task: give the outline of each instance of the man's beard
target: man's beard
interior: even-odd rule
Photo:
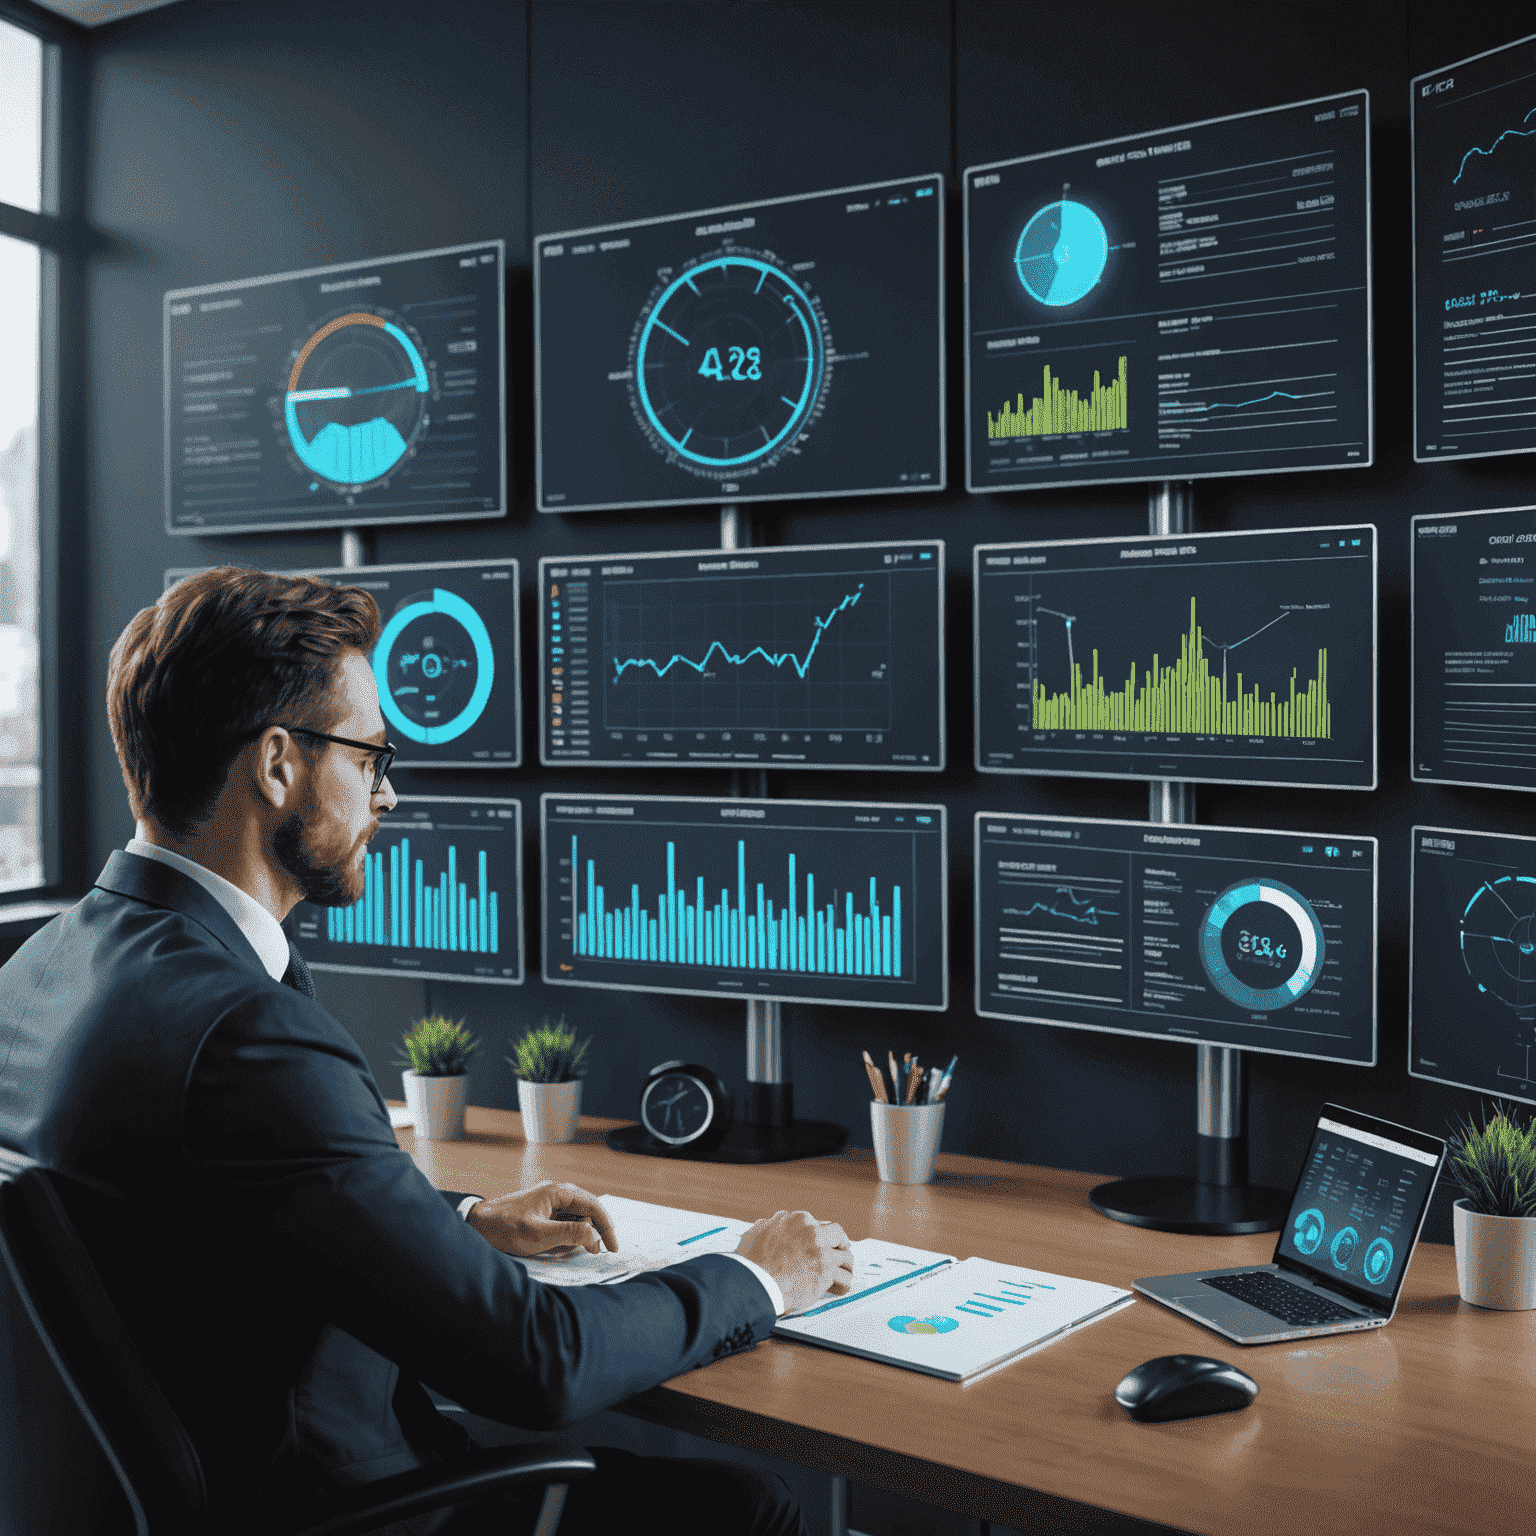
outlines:
[[[339,908],[353,905],[363,894],[364,878],[361,870],[354,871],[351,866],[355,848],[349,847],[341,853],[319,846],[314,833],[314,818],[305,814],[307,807],[300,807],[277,827],[273,841],[274,853],[280,865],[298,884],[305,899],[319,906]]]

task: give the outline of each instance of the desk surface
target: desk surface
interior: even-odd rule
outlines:
[[[1243,1349],[1147,1300],[965,1387],[805,1345],[773,1340],[632,1399],[623,1410],[720,1441],[753,1446],[1015,1528],[1073,1518],[1075,1503],[1215,1536],[1339,1532],[1476,1532],[1494,1524],[1525,1529],[1536,1510],[1536,1313],[1489,1313],[1459,1301],[1452,1248],[1423,1243],[1414,1256],[1395,1321],[1369,1335]],[[1144,1231],[1098,1217],[1086,1200],[1098,1177],[944,1153],[933,1185],[904,1187],[879,1184],[868,1150],[790,1164],[747,1167],[652,1159],[609,1151],[601,1135],[618,1122],[586,1118],[574,1144],[527,1145],[517,1113],[470,1108],[464,1142],[416,1144],[410,1129],[397,1134],[436,1186],[498,1193],[551,1177],[610,1193],[750,1220],[788,1207],[839,1220],[852,1238],[876,1236],[965,1257],[975,1255],[1122,1286],[1143,1275],[1270,1260],[1275,1237],[1201,1238]],[[1111,1399],[1112,1387],[1134,1363],[1178,1351],[1232,1359],[1261,1384],[1255,1406],[1239,1413],[1153,1426],[1131,1422]]]

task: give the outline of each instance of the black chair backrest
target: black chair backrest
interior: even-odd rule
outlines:
[[[56,1173],[34,1166],[0,1184],[0,1257],[52,1361],[122,1483],[141,1536],[197,1529],[207,1516],[207,1498],[201,1465],[186,1430],[154,1379],[108,1295],[60,1194],[66,1183]]]

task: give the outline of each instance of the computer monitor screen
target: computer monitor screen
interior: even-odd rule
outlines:
[[[946,813],[943,806],[619,795],[606,797],[545,794],[541,801],[543,880],[543,978],[545,983],[712,996],[935,1010],[947,1007]]]
[[[1364,90],[969,168],[965,173],[967,489],[985,492],[1067,485],[1361,467],[1372,462],[1368,92]]]
[[[1536,548],[1536,506],[1412,518],[1412,778],[1422,781],[1536,791]]]
[[[1536,315],[1530,260],[1536,245],[1536,40],[1534,36],[1420,76],[1412,86],[1415,458],[1422,462],[1536,451],[1536,420],[1529,403],[1536,370],[1524,354]]]
[[[521,803],[514,799],[402,795],[362,857],[357,901],[347,907],[323,907],[304,900],[290,913],[286,928],[312,969],[508,985],[520,984],[525,980],[521,899],[522,885]]]
[[[1410,941],[1409,1074],[1526,1103],[1536,1103],[1536,1064],[1531,1057],[1536,1038],[1536,838],[1415,825],[1413,832]]]
[[[388,736],[400,749],[396,762],[401,767],[485,768],[516,767],[521,761],[519,562],[505,559],[320,569],[307,573],[370,591],[379,605],[383,629],[371,658]]]
[[[1376,783],[1376,529],[1367,524],[1285,530],[984,545],[975,548],[976,767],[983,772],[1077,775],[1373,789]]]
[[[172,534],[199,535],[495,517],[506,511],[504,245],[499,240],[167,292],[164,297],[166,528]]]
[[[1362,1065],[1376,1060],[1376,839],[1248,829],[981,812],[976,816],[976,1011],[982,1016],[1177,1040]]]
[[[535,241],[537,505],[544,512],[940,490],[945,486],[943,310],[943,177],[931,175],[539,237]]]
[[[935,771],[944,767],[943,664],[944,543],[933,541],[596,556],[540,562],[541,729],[543,762],[666,767],[740,766]]]

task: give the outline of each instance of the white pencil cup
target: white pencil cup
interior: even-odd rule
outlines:
[[[940,1144],[945,1108],[944,1102],[926,1105],[896,1105],[872,1101],[870,1105],[873,1141],[878,1175],[881,1181],[904,1185],[923,1184],[931,1181]]]

